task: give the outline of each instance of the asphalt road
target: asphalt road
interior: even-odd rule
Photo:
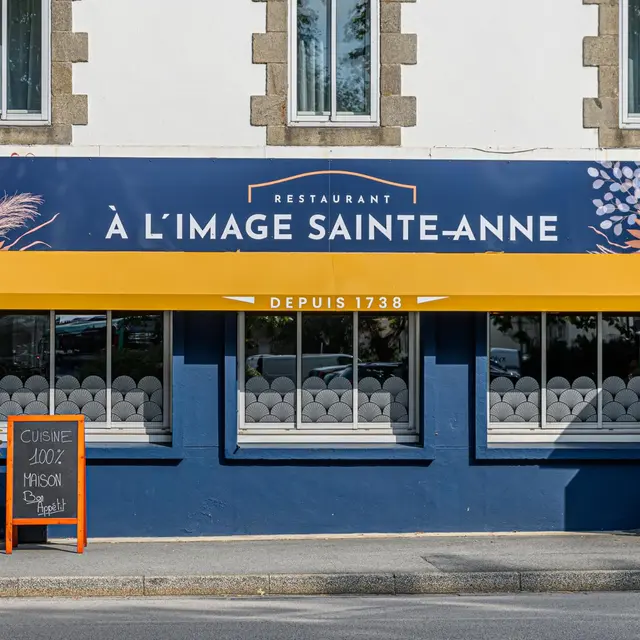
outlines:
[[[640,635],[640,593],[601,594],[440,597],[390,597],[243,599],[93,599],[83,600],[61,599],[22,599],[0,600],[0,640],[104,640],[134,638],[138,640],[216,639],[313,640],[372,640],[389,638],[443,640],[530,640],[636,640]]]

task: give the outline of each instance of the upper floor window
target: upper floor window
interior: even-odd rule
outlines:
[[[633,125],[640,125],[640,0],[621,0],[622,19],[621,23],[622,31],[622,63],[621,67],[622,111],[622,124]]]
[[[1,99],[0,114],[0,121],[40,121],[49,119],[49,44],[50,0],[0,0],[1,5],[0,60]]]
[[[290,53],[291,71],[290,121],[295,124],[376,124],[378,120],[378,74],[378,0],[290,0],[296,4],[291,13],[293,17],[292,32],[296,32],[296,37],[290,39],[292,49]]]

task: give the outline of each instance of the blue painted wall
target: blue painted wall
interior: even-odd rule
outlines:
[[[203,535],[368,532],[559,530],[633,529],[640,526],[640,465],[632,462],[512,461],[475,461],[475,314],[439,314],[434,317],[436,341],[432,364],[436,394],[430,412],[435,421],[436,447],[434,462],[405,463],[319,462],[295,463],[225,462],[223,458],[223,374],[225,326],[223,313],[179,313],[175,319],[174,372],[174,419],[183,428],[184,454],[182,461],[129,461],[91,460],[88,471],[89,536],[190,536]],[[51,530],[50,535],[71,534],[71,530]]]

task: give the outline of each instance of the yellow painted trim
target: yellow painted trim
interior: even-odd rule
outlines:
[[[402,296],[407,310],[504,311],[640,311],[640,280],[635,274],[636,255],[413,254],[191,253],[47,252],[0,252],[0,309],[223,310],[248,310],[248,304],[224,298],[256,296],[255,309],[267,309],[271,296]],[[417,297],[443,298],[418,305]]]

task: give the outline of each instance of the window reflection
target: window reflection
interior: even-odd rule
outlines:
[[[629,9],[628,30],[628,46],[629,50],[628,69],[628,107],[629,113],[634,114],[640,113],[640,0],[628,0]]]
[[[273,315],[246,314],[245,319],[245,423],[289,423],[295,421],[296,407],[296,318],[291,315]]]
[[[302,314],[302,422],[336,423],[353,421],[352,381],[351,376],[353,360],[353,314]]]
[[[603,372],[602,393],[602,404],[603,422],[639,422],[640,415],[640,316],[634,316],[611,314],[603,314],[602,329],[603,336],[602,359]]]
[[[358,324],[358,422],[409,423],[409,314],[380,315],[360,313]]]
[[[337,4],[337,75],[336,79],[337,91],[337,112],[359,115],[370,115],[371,67],[371,11],[370,0],[343,0]]]
[[[412,426],[410,403],[410,367],[414,366],[411,354],[412,326],[409,314],[343,313],[305,313],[289,315],[245,314],[244,348],[245,384],[245,426],[255,423],[291,423],[296,429],[315,428],[322,435],[332,435],[337,428],[355,431],[365,425],[368,430],[396,426],[404,430]],[[301,403],[299,413],[296,404],[298,397]]]
[[[547,422],[557,422],[576,423],[597,421],[597,315],[559,314],[547,314],[547,388],[548,392],[547,413]]]
[[[2,313],[0,317],[0,421],[6,421],[8,416],[25,414],[30,415],[45,415],[49,413],[49,313],[22,314]]]
[[[304,114],[315,114],[322,115],[329,112],[331,108],[330,55],[330,0],[297,0],[297,22],[298,36],[297,67],[298,83],[297,88],[298,112]]]
[[[42,0],[7,0],[8,43],[7,68],[8,73],[7,90],[8,110],[15,112],[40,113],[42,105],[41,92],[42,68]]]
[[[107,344],[106,331],[107,323],[106,312],[78,314],[68,313],[55,314],[55,414],[73,414],[84,413],[86,421],[105,421],[107,408],[106,391],[106,352]]]
[[[541,399],[540,392],[542,376],[541,357],[541,314],[491,314],[489,331],[490,417],[491,422],[523,422],[541,424]]]
[[[111,405],[112,420],[132,422],[163,422],[163,387],[164,331],[162,314],[156,313],[126,312],[113,312],[112,317],[112,334],[111,338],[112,376]]]

